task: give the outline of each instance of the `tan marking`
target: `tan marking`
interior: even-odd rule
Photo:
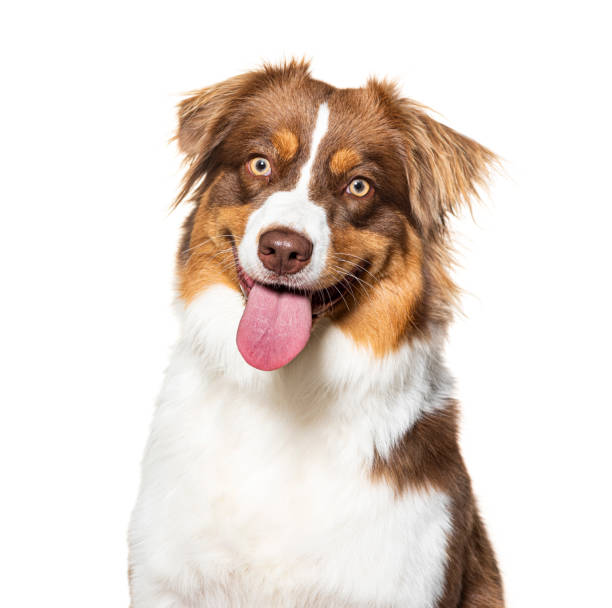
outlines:
[[[361,162],[361,156],[353,149],[342,148],[335,152],[330,161],[330,169],[335,175],[339,175],[343,174]]]
[[[362,258],[372,260],[371,274],[366,273],[361,276],[363,283],[352,289],[359,298],[356,304],[349,293],[345,298],[349,301],[346,309],[334,319],[341,330],[358,344],[369,347],[375,355],[381,357],[397,348],[414,333],[417,310],[423,294],[422,245],[419,238],[406,222],[406,230],[408,241],[408,251],[402,254],[397,245],[384,235],[364,230],[355,230],[352,239],[356,244],[351,248]],[[369,251],[364,256],[364,250]],[[354,259],[347,256],[348,260]]]
[[[286,128],[283,128],[276,132],[272,137],[272,141],[281,159],[285,161],[289,161],[292,160],[296,153],[298,148],[298,138],[293,132]]]
[[[238,278],[230,245],[226,237],[222,236],[228,229],[238,241],[242,238],[248,218],[252,210],[251,206],[225,206],[211,207],[208,203],[215,186],[223,175],[219,175],[201,199],[195,218],[189,242],[189,256],[184,264],[178,264],[178,295],[188,303],[208,287],[215,284],[221,284],[240,291]]]

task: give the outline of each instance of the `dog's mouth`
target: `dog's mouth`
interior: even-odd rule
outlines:
[[[360,266],[347,273],[340,281],[327,287],[315,290],[301,290],[281,285],[258,283],[246,273],[239,261],[235,245],[233,251],[235,266],[241,290],[246,300],[247,300],[254,285],[258,284],[280,293],[290,293],[310,298],[312,318],[314,320],[327,314],[340,302],[348,303],[347,298],[355,299],[353,287],[362,282],[361,275],[367,271],[366,267]]]
[[[267,284],[256,281],[248,275],[240,264],[236,247],[232,242],[233,255],[240,286],[246,301],[245,309],[237,333],[237,346],[247,363],[260,370],[269,371],[282,367],[291,361],[302,351],[309,339],[313,322],[322,316],[329,313],[341,302],[348,303],[347,298],[354,298],[353,286],[360,281],[360,275],[368,269],[361,267],[345,274],[340,281],[326,288],[314,290],[294,289],[283,285]]]

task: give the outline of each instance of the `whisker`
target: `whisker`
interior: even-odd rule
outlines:
[[[345,274],[342,268],[334,265],[331,267],[341,272],[336,272],[335,274],[341,276],[341,281],[339,282],[345,281],[344,284],[345,289],[349,292],[354,301],[356,306],[358,304],[357,299],[354,293],[350,282],[346,282],[345,280],[348,276],[356,277],[350,273]],[[333,270],[332,273],[333,275]]]
[[[197,249],[218,238],[227,237],[232,237],[234,240],[236,245],[238,246],[240,241],[235,235],[229,234],[221,234],[210,237],[206,239],[202,242],[184,251],[184,253],[188,253]]]
[[[350,260],[347,260],[339,256],[347,255],[358,258],[366,263],[370,263],[368,261],[358,257],[359,256],[352,256],[352,254],[344,253],[336,254],[335,252],[334,257],[339,261],[354,265],[355,267],[368,274],[374,279],[376,279],[375,275],[374,275],[365,267],[355,263]]]
[[[336,290],[345,304],[347,308],[347,310],[350,310],[350,307],[347,301],[346,301],[342,292],[337,286],[337,284],[330,286]]]
[[[374,286],[373,284],[358,276],[352,272],[341,269],[346,275],[351,277],[361,283],[371,288],[375,287]],[[360,269],[365,272],[367,272],[367,270],[357,265],[356,267]],[[347,260],[344,260],[340,259],[340,261],[343,261],[347,262]],[[336,266],[335,266],[337,268],[341,268]]]
[[[327,309],[327,308],[332,306],[333,302],[333,299],[329,293],[328,288],[323,286],[320,279],[315,280],[315,291],[320,293],[323,300],[323,309]]]
[[[225,253],[234,251],[233,250],[233,248],[231,247],[219,251],[210,257],[210,259],[214,259],[220,255],[222,255]]]
[[[353,257],[357,259],[366,263],[368,263],[370,262],[366,259],[356,255],[352,254],[348,252],[337,252],[338,255],[346,255],[350,257]]]
[[[347,285],[348,290],[352,292],[354,286],[357,291],[362,293],[365,297],[367,302],[373,302],[373,299],[371,291],[375,286],[353,273],[349,271],[342,269],[345,274],[345,276],[350,277],[358,283],[355,283]],[[337,265],[333,267],[338,268]]]
[[[361,287],[365,290],[367,288],[373,289],[374,287],[371,283],[352,273],[349,273],[349,277],[350,276],[359,283]]]
[[[334,272],[332,269],[331,273],[334,278],[339,278],[340,280],[330,287],[336,290],[341,298],[344,302],[349,312],[351,309],[350,305],[344,297],[343,291],[337,286],[343,282],[346,277],[345,273]],[[347,290],[351,292],[355,305],[357,305],[357,300],[351,290],[349,285],[345,283],[344,285]],[[339,268],[338,266],[334,268]]]

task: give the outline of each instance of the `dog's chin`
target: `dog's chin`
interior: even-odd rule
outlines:
[[[236,340],[239,351],[247,363],[260,370],[271,371],[285,366],[298,356],[308,342],[314,322],[331,311],[342,302],[347,303],[346,296],[353,295],[352,285],[360,280],[357,273],[349,272],[338,283],[316,290],[302,289],[286,285],[286,277],[279,276],[277,282],[265,282],[256,280],[249,275],[240,264],[237,253],[234,248],[234,258],[239,284],[245,300],[245,309],[238,328]]]

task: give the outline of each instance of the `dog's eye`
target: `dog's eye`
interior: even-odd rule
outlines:
[[[352,195],[360,198],[365,196],[371,191],[371,187],[368,181],[363,178],[356,178],[351,181],[347,187],[346,192]]]
[[[265,177],[271,175],[271,167],[270,163],[266,158],[260,157],[255,157],[248,162],[247,165],[248,170],[255,176],[263,176]]]

